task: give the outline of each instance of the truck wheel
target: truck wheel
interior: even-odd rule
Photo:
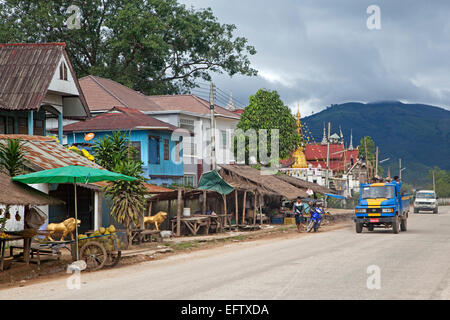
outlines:
[[[374,227],[375,226],[371,225],[368,227],[368,231],[374,231]]]
[[[399,232],[399,221],[398,216],[396,216],[393,223],[392,224],[393,232],[394,234],[398,234]]]
[[[414,209],[414,213],[419,213],[419,210],[418,209]]]
[[[434,214],[437,214],[438,212],[438,208],[435,208],[433,211]]]
[[[363,228],[363,224],[361,223],[356,223],[355,226],[356,229],[356,233],[361,233]]]
[[[407,219],[405,218],[406,219],[402,219],[401,222],[400,227],[401,231],[407,231]]]

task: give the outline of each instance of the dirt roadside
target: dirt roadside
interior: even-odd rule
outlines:
[[[115,268],[125,268],[128,266],[143,262],[160,260],[178,254],[188,254],[195,251],[212,249],[227,245],[238,244],[242,242],[247,242],[276,239],[279,240],[306,236],[310,234],[305,232],[298,233],[294,225],[272,225],[270,226],[265,226],[260,230],[256,231],[230,232],[216,236],[206,237],[188,237],[176,238],[159,242],[145,243],[125,251],[120,262]],[[43,282],[67,276],[66,270],[68,265],[72,262],[71,257],[69,252],[63,252],[60,261],[41,259],[41,264],[40,268],[35,264],[26,265],[22,263],[14,263],[9,270],[0,273],[0,290]],[[352,222],[348,213],[338,213],[332,221],[324,221],[319,230],[320,233],[326,232],[342,228],[348,227]],[[95,272],[102,272],[105,268]]]

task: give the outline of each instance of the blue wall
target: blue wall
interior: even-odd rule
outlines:
[[[181,142],[179,147],[180,153],[180,159],[179,164],[172,160],[172,154],[176,141],[171,141],[171,132],[144,130],[138,130],[136,131],[131,131],[130,140],[132,142],[140,142],[141,148],[141,160],[143,163],[144,176],[148,179],[150,179],[150,183],[159,185],[164,184],[169,185],[173,183],[179,183],[179,177],[183,176],[183,160]],[[149,157],[150,151],[155,151],[149,147],[149,136],[159,137],[159,152],[160,158],[159,164],[150,164]],[[84,137],[88,132],[83,133],[67,133],[68,144],[79,143],[85,142]],[[111,130],[104,132],[95,132],[95,136],[91,143],[92,144],[108,135],[112,134]],[[169,140],[169,160],[164,160],[164,139]],[[155,177],[151,178],[151,176],[166,176],[164,177]],[[130,132],[125,132],[128,138]]]

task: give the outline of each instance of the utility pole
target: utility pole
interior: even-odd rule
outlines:
[[[210,116],[211,126],[210,124],[211,130],[211,152],[212,170],[216,170],[216,160],[215,139],[215,127],[214,106],[214,85],[211,81],[210,90]]]
[[[367,145],[365,137],[364,138],[364,145],[366,166],[366,174],[367,184],[369,181],[369,165],[367,149]]]
[[[331,124],[332,123],[328,122],[328,127],[327,144],[327,153],[326,170],[326,187],[329,188],[329,169],[330,151],[330,138]]]
[[[435,179],[435,175],[434,168],[432,172],[433,182],[433,191],[436,192]]]
[[[401,181],[402,173],[401,174],[402,171],[402,167],[401,158],[399,158],[399,178]]]
[[[375,171],[375,175],[378,175],[378,168],[379,152],[379,148],[377,145],[376,150],[376,162]]]

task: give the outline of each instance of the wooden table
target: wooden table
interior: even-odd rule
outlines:
[[[30,254],[31,238],[27,237],[12,235],[8,238],[0,238],[0,250],[1,254],[0,261],[0,271],[3,271],[4,267],[4,256],[6,244],[6,242],[21,240],[23,239],[23,252],[24,262],[28,265],[29,265],[30,259]]]
[[[211,225],[216,225],[216,232],[222,232],[225,227],[227,221],[229,226],[231,226],[231,224],[232,214],[226,214],[228,215],[222,214],[217,214],[215,215],[209,215],[209,216],[211,220]]]
[[[209,230],[211,222],[210,216],[208,215],[194,215],[196,216],[182,217],[180,219],[181,224],[186,226],[191,232],[193,235],[197,235],[198,232],[201,227],[205,227],[205,234],[209,234]],[[171,220],[171,228],[173,233],[176,233],[177,219],[175,218]]]

